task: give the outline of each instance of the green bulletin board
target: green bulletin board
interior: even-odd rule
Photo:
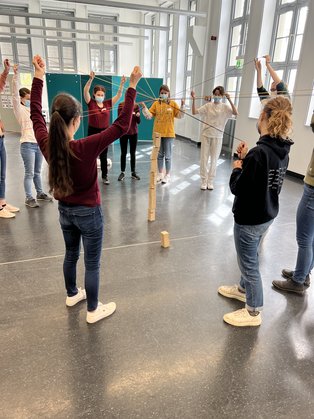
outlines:
[[[47,73],[46,76],[49,110],[53,99],[58,93],[65,92],[71,94],[82,104],[83,112],[83,118],[79,129],[75,135],[76,139],[87,136],[88,119],[87,114],[88,109],[83,97],[83,89],[90,75],[63,74]],[[149,99],[153,97],[158,97],[159,89],[163,83],[163,79],[159,78],[142,78],[139,82],[137,88],[137,93],[136,102],[138,103],[144,101],[148,109],[154,101]],[[117,76],[96,75],[90,89],[91,96],[94,85],[103,85],[106,89],[106,98],[110,98],[116,95],[119,88],[121,77]],[[141,122],[139,126],[138,140],[152,140],[153,120],[146,120],[141,112]],[[117,113],[119,103],[124,100],[124,93],[121,99],[114,106],[111,113],[111,124],[117,117]],[[126,89],[128,86],[128,78],[125,84]]]

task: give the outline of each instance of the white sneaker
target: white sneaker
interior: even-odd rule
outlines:
[[[246,302],[246,294],[242,292],[240,292],[237,285],[234,285],[230,286],[220,286],[218,289],[218,293],[228,298],[235,299],[244,302]]]
[[[4,208],[0,210],[0,218],[14,218],[15,216],[15,214],[9,211],[4,207]]]
[[[168,184],[166,183],[170,182],[170,175],[168,174],[166,174],[162,180],[163,185],[164,184]]]
[[[164,178],[163,173],[158,173],[156,182],[159,183],[161,183],[163,179]]]
[[[214,188],[213,184],[209,183],[207,186],[208,191],[209,190],[213,190]]]
[[[81,301],[86,299],[86,293],[85,289],[78,288],[78,292],[76,295],[72,296],[71,297],[67,296],[66,301],[66,305],[69,307],[73,306],[80,302]]]
[[[206,183],[202,183],[200,189],[203,190],[207,190],[207,184]]]
[[[248,310],[245,308],[243,308],[230,313],[228,313],[223,316],[223,320],[227,323],[231,325],[240,327],[251,326],[257,326],[261,325],[262,321],[261,317],[261,313],[257,313],[259,314],[253,316],[249,314]]]
[[[8,203],[6,203],[5,208],[8,211],[13,213],[21,211],[20,210],[19,208],[12,205]]]
[[[93,311],[89,311],[88,310],[86,319],[87,323],[94,323],[100,320],[109,316],[115,312],[116,308],[116,304],[113,302],[111,302],[107,304],[103,304],[99,302],[98,305],[97,309]]]

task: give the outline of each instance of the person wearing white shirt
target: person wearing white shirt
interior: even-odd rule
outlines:
[[[201,138],[201,155],[200,164],[201,190],[213,190],[213,183],[216,173],[217,162],[221,151],[224,130],[227,120],[239,114],[238,113],[237,109],[230,98],[230,94],[226,93],[222,86],[216,86],[213,91],[213,96],[209,102],[197,109],[195,105],[195,92],[191,91],[192,103],[192,115],[201,114],[203,124]],[[228,101],[230,105],[221,102],[224,96]]]

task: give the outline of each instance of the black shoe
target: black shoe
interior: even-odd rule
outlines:
[[[294,293],[303,295],[305,290],[305,288],[303,284],[300,284],[296,282],[291,279],[287,279],[286,281],[275,281],[277,280],[272,281],[273,286],[278,289],[283,291],[290,292],[294,292]]]
[[[282,276],[286,279],[291,279],[292,281],[293,277],[294,271],[285,269],[283,269],[282,272]],[[307,275],[304,284],[304,286],[308,288],[310,285],[310,275]]]
[[[131,174],[132,179],[140,180],[140,178],[137,174],[136,172],[132,172],[132,176]]]
[[[37,195],[36,199],[38,200],[47,201],[51,202],[53,199],[52,197],[43,192],[38,194]]]
[[[109,178],[108,180],[108,176],[104,177],[106,178],[102,178],[103,185],[104,184],[109,185],[110,183]]]
[[[124,180],[125,176],[124,172],[121,172],[118,178],[118,181],[120,181]]]

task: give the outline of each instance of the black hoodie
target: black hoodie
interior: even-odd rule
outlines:
[[[229,183],[231,191],[235,196],[233,207],[234,218],[236,223],[242,225],[255,225],[262,224],[273,219],[277,216],[279,208],[278,198],[286,171],[288,166],[290,146],[294,143],[290,140],[284,140],[266,135],[261,137],[257,143],[257,146],[250,150],[243,161],[242,169],[237,168],[232,171]]]

